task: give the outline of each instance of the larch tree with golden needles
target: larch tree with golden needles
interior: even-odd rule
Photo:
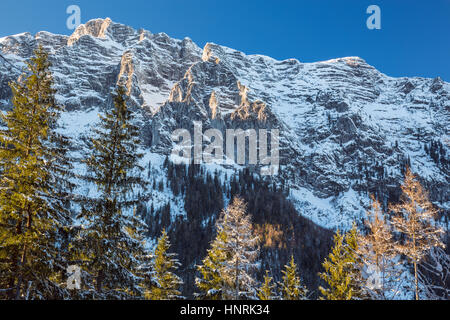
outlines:
[[[367,212],[367,218],[364,223],[368,229],[368,234],[360,236],[358,240],[359,244],[358,249],[358,253],[366,267],[376,275],[367,280],[373,279],[376,283],[367,283],[364,289],[372,299],[386,299],[386,291],[390,289],[386,282],[392,283],[395,279],[394,257],[398,254],[395,249],[395,242],[391,231],[391,227],[388,223],[379,203],[372,195],[372,206],[371,210]]]
[[[259,244],[259,237],[254,235],[251,217],[246,211],[247,207],[246,203],[240,198],[236,197],[223,212],[217,224],[218,234],[222,232],[226,235],[223,240],[218,240],[220,245],[227,253],[227,259],[221,265],[220,270],[220,274],[223,280],[222,294],[223,298],[236,300],[245,298],[246,299],[257,298],[256,282],[251,272],[257,267],[256,259],[259,253],[258,242]]]
[[[414,266],[415,296],[416,300],[419,300],[419,283],[418,265],[429,251],[432,247],[444,247],[441,238],[444,231],[440,228],[436,226],[435,220],[437,211],[429,200],[427,194],[409,168],[407,168],[404,181],[401,187],[403,194],[400,204],[389,206],[395,215],[392,219],[392,223],[395,229],[405,236],[403,243],[396,246],[399,253],[404,254]]]

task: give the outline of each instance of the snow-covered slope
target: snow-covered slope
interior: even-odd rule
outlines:
[[[41,32],[34,36],[28,33],[0,38],[0,51],[14,67],[0,58],[0,106],[7,108],[11,94],[7,82],[17,78],[24,61],[31,56],[34,48],[40,43],[51,52],[58,101],[66,106],[68,111],[63,120],[66,130],[76,139],[93,125],[96,112],[110,106],[110,93],[116,84],[121,83],[127,87],[133,106],[139,115],[137,121],[141,127],[146,149],[159,154],[169,154],[172,147],[170,135],[175,128],[192,129],[192,120],[202,120],[204,128],[255,128],[280,129],[281,141],[281,171],[275,179],[290,186],[292,199],[301,214],[326,227],[347,227],[352,220],[361,218],[367,205],[369,192],[383,195],[385,200],[398,194],[398,186],[402,179],[401,168],[409,161],[412,170],[420,176],[435,203],[448,212],[450,206],[448,165],[434,161],[424,149],[433,141],[439,141],[443,146],[447,163],[450,120],[450,85],[439,78],[393,78],[383,74],[358,57],[349,57],[313,63],[302,63],[294,59],[279,61],[260,55],[250,55],[212,43],[201,49],[188,38],[181,40],[172,39],[164,33],[154,34],[144,30],[135,30],[107,19],[96,19],[78,27],[71,37]]]

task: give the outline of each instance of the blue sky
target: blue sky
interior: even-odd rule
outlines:
[[[450,0],[310,0],[306,1],[296,0],[220,0],[122,0],[118,1],[82,0],[0,0],[0,37],[27,31],[33,33],[43,30],[63,34],[71,34],[66,25],[66,8],[73,3],[81,7],[81,19],[82,23],[94,18],[109,17],[114,21],[154,32],[164,32],[175,38],[191,37],[200,47],[207,42],[213,42],[231,47],[249,54],[255,53],[267,55],[277,59],[296,58],[302,62],[311,62],[346,56],[359,56],[384,73],[391,76],[413,76],[434,77],[439,76],[450,82]],[[366,26],[366,8],[373,3],[381,8],[381,30],[369,30]]]

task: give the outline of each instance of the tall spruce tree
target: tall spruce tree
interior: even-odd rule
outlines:
[[[55,102],[54,84],[47,52],[40,46],[27,64],[26,73],[20,77],[18,81],[10,84],[13,95],[13,109],[0,116],[7,128],[0,131],[0,185],[0,275],[0,287],[2,292],[6,292],[7,297],[15,299],[40,299],[61,298],[67,295],[61,286],[65,276],[64,271],[66,267],[67,251],[64,245],[66,230],[70,220],[67,203],[73,185],[69,181],[71,174],[71,165],[67,155],[69,139],[57,132],[57,121],[64,108]]]
[[[352,293],[353,299],[365,299],[368,297],[363,293],[362,287],[364,286],[362,274],[363,264],[362,260],[359,254],[359,242],[361,235],[354,221],[352,227],[345,235],[345,250],[346,250],[349,262],[347,265],[348,271],[351,276],[350,288],[352,289]]]
[[[320,278],[327,284],[327,288],[319,287],[321,293],[323,298],[329,300],[348,300],[357,299],[361,297],[360,288],[360,273],[358,269],[359,264],[357,250],[357,242],[358,234],[355,224],[353,228],[344,235],[337,229],[334,239],[334,246],[328,257],[323,264],[325,272],[319,274]]]
[[[201,276],[196,278],[196,286],[200,289],[201,293],[196,294],[197,299],[220,300],[222,297],[222,290],[224,283],[221,274],[221,269],[226,260],[230,258],[230,257],[224,245],[227,241],[226,234],[223,230],[217,234],[216,239],[212,242],[211,247],[207,252],[207,256],[203,260],[201,265],[197,266],[197,268]]]
[[[157,246],[156,246],[152,263],[151,283],[153,284],[150,290],[146,294],[146,298],[153,300],[171,300],[182,299],[185,298],[181,296],[180,287],[184,282],[174,272],[179,268],[180,264],[175,253],[169,253],[170,245],[169,239],[166,231],[164,229],[161,236],[158,240]]]
[[[429,200],[427,194],[409,168],[407,168],[404,181],[401,187],[403,195],[399,204],[390,206],[395,215],[392,219],[392,223],[395,229],[405,236],[404,243],[398,245],[397,250],[402,254],[404,254],[413,265],[414,269],[415,300],[419,300],[419,276],[418,265],[429,251],[432,247],[445,247],[441,239],[444,230],[436,225],[435,219],[437,215],[437,211]]]
[[[308,291],[307,288],[301,285],[301,280],[297,272],[297,266],[295,263],[294,258],[292,255],[290,262],[285,266],[285,270],[282,271],[283,274],[282,281],[279,285],[281,289],[281,296],[283,300],[297,300],[306,299]]]
[[[99,116],[101,120],[98,129],[93,129],[93,137],[89,143],[90,153],[86,162],[88,173],[86,180],[95,184],[98,194],[96,198],[89,199],[79,216],[83,226],[75,242],[77,254],[83,269],[83,290],[77,292],[78,297],[86,298],[109,299],[138,298],[144,295],[143,281],[140,271],[144,262],[145,252],[143,237],[145,226],[141,219],[136,214],[132,214],[131,208],[136,206],[141,200],[139,194],[146,189],[146,183],[141,177],[142,167],[138,164],[143,155],[137,151],[140,142],[138,128],[132,124],[133,115],[127,104],[127,99],[124,88],[119,86],[114,96],[114,107],[103,116]]]
[[[276,285],[273,281],[273,279],[270,275],[268,270],[266,270],[266,274],[264,276],[264,281],[262,285],[258,291],[258,298],[261,300],[273,300],[277,299],[276,292]]]

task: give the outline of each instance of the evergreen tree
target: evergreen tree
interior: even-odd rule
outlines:
[[[357,267],[358,263],[357,250],[357,240],[358,234],[355,224],[350,232],[344,235],[343,236],[338,229],[334,237],[334,247],[328,257],[324,262],[323,265],[325,272],[319,274],[320,278],[326,282],[328,288],[318,287],[324,299],[331,300],[349,300],[361,297],[360,296],[360,275]]]
[[[427,194],[408,167],[406,170],[404,182],[401,187],[403,196],[400,203],[390,207],[395,215],[392,220],[393,227],[405,236],[404,243],[397,246],[397,249],[400,253],[405,255],[414,266],[415,292],[415,299],[419,300],[419,283],[418,265],[432,247],[444,247],[441,238],[443,230],[435,225],[435,219],[437,211],[429,200]]]
[[[362,289],[363,285],[362,271],[363,267],[363,263],[359,254],[359,242],[361,235],[354,221],[352,227],[345,235],[345,247],[347,254],[349,262],[347,266],[348,267],[348,271],[351,276],[350,288],[352,289],[352,293],[353,299],[358,299],[367,298]]]
[[[118,87],[114,99],[114,108],[101,117],[99,128],[94,130],[93,137],[88,145],[91,153],[86,161],[88,172],[85,180],[95,183],[98,193],[98,198],[89,199],[82,211],[80,217],[84,226],[77,237],[77,253],[84,270],[83,275],[84,291],[80,291],[81,297],[88,297],[112,299],[134,298],[143,296],[142,279],[139,272],[144,260],[145,252],[143,244],[143,234],[145,230],[145,226],[140,217],[130,212],[141,200],[135,191],[145,191],[146,183],[141,177],[142,168],[137,161],[142,158],[142,154],[138,152],[138,146],[140,142],[138,128],[131,123],[133,116],[127,105],[124,87]]]
[[[223,298],[228,299],[256,298],[256,283],[250,271],[256,267],[255,259],[257,258],[259,251],[258,244],[259,238],[253,234],[253,230],[250,216],[246,212],[246,204],[242,199],[235,197],[233,201],[222,213],[217,225],[218,233],[225,232],[224,241],[218,240],[219,244],[229,256],[220,269],[220,273],[224,283],[222,290]]]
[[[155,250],[152,266],[152,281],[154,284],[151,289],[146,295],[146,298],[153,300],[167,300],[182,299],[180,287],[183,283],[182,281],[173,271],[177,270],[180,264],[176,258],[176,254],[168,252],[170,248],[170,244],[167,233],[164,229],[161,236],[158,240],[158,243]]]
[[[285,300],[295,300],[306,299],[308,291],[305,287],[301,285],[301,280],[297,273],[297,265],[295,264],[294,257],[291,255],[291,259],[288,265],[285,265],[285,270],[282,271],[283,274],[282,281],[280,284],[282,299]]]
[[[268,270],[266,270],[266,274],[264,276],[264,282],[261,287],[258,291],[258,298],[261,300],[275,300],[276,298],[276,286],[274,282],[273,283],[273,278],[271,277]]]
[[[227,241],[226,234],[223,230],[218,233],[216,239],[212,242],[210,250],[208,249],[206,258],[202,261],[202,265],[197,266],[197,268],[200,273],[200,277],[196,278],[196,285],[202,292],[196,295],[198,299],[203,299],[221,300],[222,296],[222,288],[224,284],[221,274],[221,269],[226,260],[230,258],[230,257],[223,245]]]
[[[40,46],[27,64],[27,73],[21,76],[18,81],[10,84],[13,95],[13,108],[1,117],[7,129],[0,130],[0,169],[1,173],[0,206],[0,287],[11,299],[42,299],[63,297],[66,293],[61,287],[64,275],[66,255],[64,244],[66,227],[69,223],[69,213],[66,206],[72,185],[69,181],[71,167],[66,152],[68,148],[69,140],[57,132],[57,122],[63,108],[56,103],[53,78],[50,69],[51,65],[48,59],[48,54]]]

